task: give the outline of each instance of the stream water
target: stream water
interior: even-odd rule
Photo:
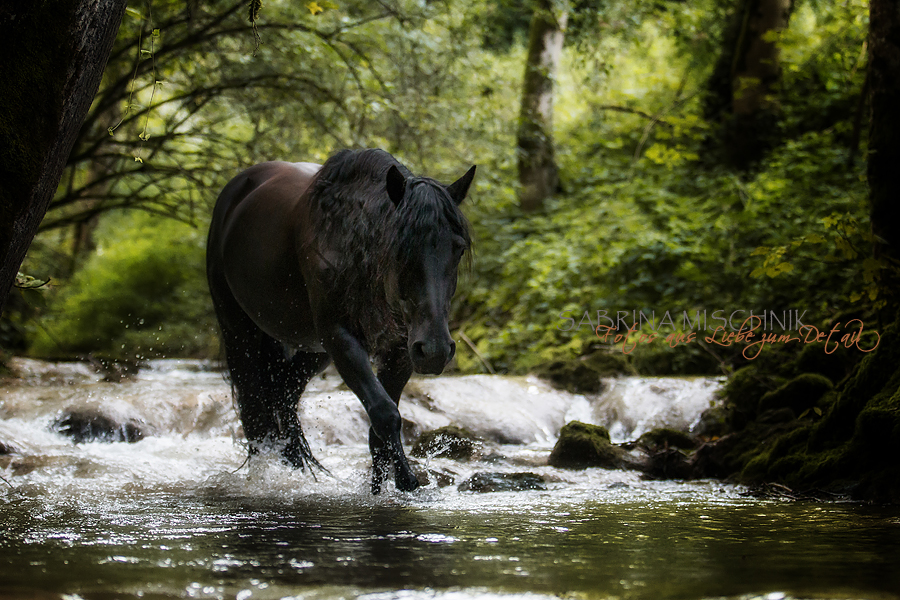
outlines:
[[[331,474],[314,476],[289,470],[274,457],[260,456],[247,463],[239,425],[222,375],[192,361],[156,361],[128,382],[106,383],[86,366],[48,364],[18,359],[14,365],[22,376],[0,386],[0,440],[16,450],[0,459],[0,547],[0,598],[291,598],[443,599],[544,597],[674,599],[729,598],[900,598],[900,509],[847,503],[807,503],[753,498],[742,488],[711,481],[686,482],[646,481],[633,472],[600,470],[562,471],[545,465],[559,428],[571,418],[607,425],[616,441],[626,441],[659,424],[689,429],[715,397],[716,379],[611,379],[604,394],[592,398],[559,392],[534,379],[479,376],[414,379],[401,405],[408,437],[450,423],[465,426],[487,441],[473,460],[418,459],[419,467],[442,473],[444,478],[408,495],[389,488],[375,498],[368,491],[367,421],[359,403],[334,374],[313,381],[301,405],[303,422],[315,454]],[[52,430],[53,421],[68,410],[97,410],[112,418],[138,425],[145,435],[138,443],[76,443]],[[462,491],[457,486],[477,472],[534,473],[546,481],[537,490],[486,493]]]

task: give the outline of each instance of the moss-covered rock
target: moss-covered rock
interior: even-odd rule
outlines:
[[[538,367],[534,370],[534,374],[548,381],[553,387],[573,393],[599,393],[602,388],[602,383],[598,374],[587,366],[576,360],[569,361],[555,361]]]
[[[549,460],[549,465],[560,468],[579,469],[591,467],[599,467],[609,469],[629,468],[631,464],[629,460],[627,451],[611,443],[608,431],[602,426],[592,425],[572,420],[561,429],[559,438],[552,451]]]
[[[833,352],[825,352],[821,344],[806,344],[797,357],[794,366],[794,370],[801,373],[814,373],[827,377],[832,383],[837,383],[846,377],[859,360],[859,351],[839,345]]]
[[[628,356],[621,352],[617,351],[597,350],[579,358],[579,361],[602,377],[613,377],[617,375],[632,375],[637,374]]]
[[[648,454],[648,459],[644,468],[644,477],[652,479],[691,479],[694,475],[694,469],[686,453],[674,447],[667,447]]]
[[[688,433],[670,428],[656,428],[641,435],[637,441],[637,445],[651,451],[657,451],[669,448],[675,448],[685,450],[691,450],[697,447],[697,440]]]
[[[602,391],[601,377],[611,377],[622,374],[637,374],[630,362],[628,356],[620,352],[611,352],[607,350],[595,350],[591,354],[568,360],[560,360],[540,365],[533,370],[534,374],[550,382],[554,387],[574,393],[598,393]]]
[[[718,404],[707,409],[702,412],[699,420],[693,430],[693,432],[697,437],[707,439],[719,438],[727,434],[730,430],[728,422],[729,412],[727,408],[723,405]]]
[[[753,420],[746,424],[741,430],[733,432],[715,441],[707,443],[700,447],[691,458],[694,478],[735,478],[742,472],[747,464],[759,454],[769,452],[771,448],[782,436],[806,425],[789,414],[787,419],[774,418],[770,421]]]
[[[826,393],[830,391],[833,387],[832,381],[823,375],[812,373],[805,373],[796,377],[774,391],[765,393],[759,400],[758,411],[761,413],[768,410],[786,408],[791,409],[795,415],[801,415],[804,411],[814,408]]]
[[[412,456],[421,458],[432,457],[443,457],[458,460],[469,460],[484,443],[473,434],[464,428],[453,425],[449,425],[421,434],[413,445],[411,452]]]
[[[655,376],[678,375],[707,375],[718,372],[720,367],[719,363],[713,356],[706,352],[697,344],[687,344],[672,348],[661,339],[653,343],[640,344],[631,352],[632,364],[636,372],[642,375]]]
[[[723,393],[728,411],[727,421],[730,428],[735,431],[741,429],[756,417],[760,398],[768,392],[777,389],[784,381],[782,377],[762,371],[758,365],[749,365],[736,371],[729,379],[724,388]]]
[[[776,427],[789,428],[765,443],[750,445],[746,451],[728,454],[734,460],[727,464],[725,470],[738,471],[740,479],[747,482],[775,481],[796,489],[818,488],[850,494],[861,499],[900,503],[900,463],[897,459],[897,449],[900,445],[900,321],[884,329],[878,348],[864,358],[841,384],[819,400],[828,407],[822,418],[780,424]],[[754,423],[754,428],[766,427],[761,423]]]
[[[546,489],[544,477],[531,472],[513,473],[498,472],[494,473],[478,472],[457,486],[459,491],[468,491],[485,493],[490,492],[539,490]]]

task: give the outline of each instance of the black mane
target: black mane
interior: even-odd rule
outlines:
[[[379,345],[379,337],[394,338],[404,335],[397,304],[396,289],[390,284],[438,233],[448,231],[464,240],[467,248],[471,244],[468,223],[456,204],[442,185],[432,179],[415,176],[389,153],[379,149],[341,150],[326,161],[309,190],[310,210],[318,236],[313,242],[321,254],[338,258],[331,261],[334,275],[327,287],[340,293],[345,305],[345,314],[359,316],[355,324],[369,346]],[[387,173],[391,166],[396,166],[406,179],[406,195],[399,207],[394,206],[386,191]]]

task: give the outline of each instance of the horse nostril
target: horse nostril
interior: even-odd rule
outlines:
[[[420,361],[425,359],[424,346],[424,342],[418,341],[420,342],[414,342],[411,349],[411,356],[414,361]]]
[[[456,346],[455,342],[451,341],[450,343],[450,347],[449,354],[447,359],[448,363],[454,357],[455,353]]]

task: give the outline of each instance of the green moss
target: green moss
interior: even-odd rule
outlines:
[[[540,365],[533,370],[534,374],[548,380],[554,387],[574,393],[599,393],[602,388],[601,377],[611,377],[623,374],[636,374],[627,356],[619,352],[612,352],[601,350],[578,358],[566,360],[559,360]]]
[[[624,468],[627,464],[627,452],[611,443],[608,431],[603,426],[591,425],[576,421],[572,421],[564,426],[560,432],[560,436],[550,455],[549,464],[558,468],[581,469],[591,467],[598,467],[610,469]]]
[[[653,376],[676,375],[705,375],[719,371],[720,365],[713,356],[706,352],[697,344],[684,345],[673,348],[662,342],[648,344],[643,344],[636,347],[631,354],[632,358],[633,369],[640,374]]]
[[[735,430],[740,430],[750,421],[756,417],[760,398],[768,392],[775,389],[783,382],[783,378],[761,370],[758,365],[753,364],[739,369],[729,379],[724,388],[723,393],[726,405],[729,410],[728,425]]]
[[[884,331],[879,348],[865,358],[842,384],[833,392],[823,395],[818,402],[822,405],[831,404],[824,418],[816,424],[805,422],[796,426],[793,431],[780,433],[771,444],[761,443],[734,457],[732,466],[741,470],[740,478],[746,482],[778,481],[796,489],[821,488],[851,493],[856,497],[879,501],[900,502],[900,467],[896,459],[896,449],[900,443],[900,325],[896,322]],[[803,380],[806,391],[829,387],[807,374],[792,381]],[[792,398],[785,390],[790,389],[789,384],[778,390],[780,397]],[[761,426],[757,421],[747,427],[747,431],[758,430]]]
[[[680,431],[668,428],[656,428],[641,435],[637,442],[638,445],[653,451],[668,447],[686,450],[692,450],[697,446],[697,442],[690,434]]]
[[[824,395],[833,388],[832,381],[822,375],[811,373],[805,373],[796,377],[776,390],[766,393],[759,399],[758,412],[786,407],[791,409],[797,415],[816,406]]]
[[[812,436],[811,443],[813,449],[824,449],[851,438],[856,427],[856,420],[869,403],[873,406],[883,402],[887,405],[897,405],[890,400],[900,386],[900,333],[896,322],[884,331],[878,348],[863,359],[854,371],[838,388],[839,395]]]
[[[613,377],[619,375],[629,375],[636,374],[635,370],[626,354],[616,351],[599,350],[587,355],[581,357],[579,361],[602,377]]]
[[[794,371],[802,373],[815,373],[827,377],[835,384],[842,380],[859,360],[859,351],[839,346],[834,352],[826,353],[821,344],[808,344],[803,347],[794,364]]]

